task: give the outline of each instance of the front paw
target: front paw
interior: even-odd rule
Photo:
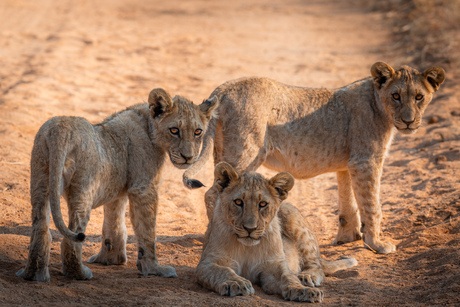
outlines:
[[[375,253],[382,254],[390,253],[396,251],[396,247],[393,243],[389,242],[385,242],[380,240],[366,240],[366,235],[364,238],[364,246],[369,249]]]
[[[159,263],[155,260],[150,259],[146,257],[141,258],[137,260],[137,261],[136,265],[139,270],[144,276],[153,275],[164,277],[177,277],[177,275],[175,269],[171,266],[157,264]]]
[[[304,287],[301,285],[293,285],[288,287],[282,291],[283,298],[286,300],[301,302],[309,302],[311,303],[322,302],[324,295],[322,291],[316,288]]]
[[[305,286],[312,287],[319,286],[323,280],[325,276],[324,271],[320,268],[310,268],[312,269],[305,270],[299,273],[298,277],[303,285]]]
[[[126,249],[123,241],[118,247],[114,247],[110,239],[105,241],[101,248],[100,252],[96,255],[91,256],[87,263],[98,263],[106,265],[123,265],[127,263]]]
[[[79,265],[79,267],[73,267],[68,265],[64,265],[63,270],[63,275],[71,279],[80,280],[88,280],[92,278],[93,277],[92,272],[87,266],[83,265]]]
[[[333,243],[335,245],[340,245],[362,239],[362,235],[360,229],[359,220],[356,219],[356,218],[349,221],[345,221],[345,217],[341,217],[339,220],[339,226],[338,230],[337,235]]]
[[[241,277],[230,280],[228,280],[224,282],[218,287],[218,291],[223,297],[224,295],[232,297],[242,295],[240,296],[253,295],[254,293],[254,289],[250,281],[244,278]]]
[[[26,280],[36,281],[43,282],[49,282],[50,280],[49,270],[47,266],[41,269],[34,271],[30,270],[26,270],[29,268],[27,266],[23,268],[16,272],[16,276],[23,278]]]

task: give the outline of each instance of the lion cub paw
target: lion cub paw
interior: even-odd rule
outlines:
[[[254,289],[250,281],[244,278],[240,277],[241,278],[237,278],[230,280],[228,280],[221,284],[218,288],[220,289],[218,291],[223,297],[224,295],[232,297],[235,296],[240,296],[253,295],[254,293]]]
[[[49,282],[50,280],[49,270],[48,267],[44,268],[45,269],[35,271],[27,270],[26,271],[27,267],[25,267],[20,269],[20,270],[16,272],[16,276],[23,278],[26,280],[36,281],[43,282]]]
[[[99,253],[99,254],[91,256],[87,261],[89,263],[99,263],[105,265],[125,265],[127,262],[127,258],[126,254],[115,254],[111,255],[103,254]]]
[[[87,280],[92,278],[93,277],[92,272],[88,267],[84,265],[80,265],[80,269],[74,269],[68,265],[67,269],[66,266],[63,271],[63,275],[69,278],[79,280]]]
[[[364,241],[364,246],[369,249],[379,254],[383,254],[390,253],[396,251],[396,246],[393,244],[389,242],[384,242],[379,240],[374,242],[371,242],[367,243],[365,239]]]
[[[324,271],[320,268],[310,268],[312,269],[305,270],[299,273],[298,277],[303,285],[308,287],[312,287],[319,286],[323,280],[325,276]]]
[[[127,263],[127,258],[126,254],[125,245],[122,245],[118,248],[113,248],[113,247],[110,241],[106,240],[105,244],[101,248],[100,252],[96,255],[91,256],[87,263],[98,263],[106,265],[123,265]]]
[[[290,286],[283,290],[282,294],[284,299],[287,300],[301,302],[309,302],[311,303],[322,302],[324,295],[322,291],[316,288],[305,287],[301,286]]]
[[[139,259],[138,259],[136,264],[138,269],[144,276],[153,275],[170,278],[168,277],[177,277],[176,271],[175,270],[172,266],[162,265],[158,264],[158,262],[144,257],[145,258]]]
[[[343,226],[339,225],[338,232],[336,237],[333,243],[335,245],[340,245],[351,242],[361,240],[362,236],[359,225],[354,226],[348,225]]]

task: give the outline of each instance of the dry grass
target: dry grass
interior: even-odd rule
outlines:
[[[396,0],[382,1],[374,0],[370,2],[370,8],[373,10],[385,11],[388,19],[394,26],[393,30],[395,46],[397,50],[402,52],[402,56],[405,63],[413,64],[417,66],[440,65],[451,68],[456,68],[460,62],[460,0]]]

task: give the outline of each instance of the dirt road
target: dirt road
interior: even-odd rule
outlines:
[[[95,123],[114,112],[133,104],[146,101],[150,89],[163,87],[171,94],[185,96],[199,103],[224,81],[245,76],[265,76],[290,84],[315,87],[338,87],[368,76],[370,67],[376,61],[382,60],[394,65],[402,64],[390,49],[394,42],[383,14],[370,12],[342,1],[255,0],[251,1],[172,1],[104,0],[100,1],[3,0],[0,6],[0,305],[97,305],[101,306],[152,305],[187,305],[278,306],[286,303],[279,297],[267,295],[257,286],[255,296],[231,298],[222,297],[199,286],[194,279],[194,268],[198,262],[207,221],[203,201],[204,190],[190,191],[182,186],[181,172],[168,165],[164,173],[160,196],[160,213],[158,219],[158,254],[161,263],[175,265],[179,278],[142,277],[136,268],[135,238],[129,224],[128,266],[89,265],[95,277],[89,281],[70,281],[61,274],[60,247],[61,236],[52,225],[53,244],[51,252],[50,283],[27,282],[14,275],[25,263],[31,230],[29,190],[29,161],[34,136],[40,126],[52,116],[63,115],[83,116]],[[385,165],[382,182],[383,234],[397,245],[397,252],[389,255],[376,255],[362,247],[362,241],[340,246],[330,246],[337,229],[337,187],[334,174],[327,174],[305,181],[298,180],[288,200],[297,206],[314,226],[325,258],[336,259],[344,255],[357,257],[359,265],[351,270],[339,272],[327,278],[321,287],[325,293],[324,305],[405,305],[460,304],[460,199],[460,105],[453,93],[460,88],[452,81],[447,81],[425,113],[424,127],[414,136],[397,136]],[[99,251],[103,216],[100,208],[93,211],[84,246],[84,260]],[[209,163],[198,177],[208,186],[212,184],[213,164]],[[448,80],[459,78],[448,73]],[[274,173],[261,169],[266,176]]]

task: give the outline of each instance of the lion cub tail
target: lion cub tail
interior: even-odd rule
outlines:
[[[199,188],[205,185],[199,181],[193,178],[203,167],[210,158],[213,152],[214,146],[214,141],[217,123],[218,121],[217,115],[216,117],[212,117],[209,123],[204,137],[201,154],[197,161],[189,168],[184,172],[183,177],[183,183],[186,187],[190,189],[194,189]]]
[[[63,189],[63,172],[68,148],[69,136],[68,134],[62,135],[59,136],[59,144],[48,144],[50,161],[49,159],[49,199],[52,216],[56,227],[63,236],[73,241],[79,242],[84,241],[85,237],[86,237],[84,233],[76,233],[70,230],[63,221],[60,204],[60,199]]]
[[[323,270],[326,275],[328,275],[332,274],[337,271],[351,268],[357,265],[359,263],[358,262],[355,258],[351,257],[342,257],[342,259],[337,260],[333,261],[329,261],[324,259],[320,259]]]

